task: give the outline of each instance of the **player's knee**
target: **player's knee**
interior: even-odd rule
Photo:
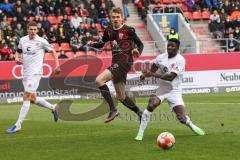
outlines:
[[[186,122],[186,116],[183,114],[176,114],[176,118],[177,118],[179,122],[185,124]]]
[[[23,100],[26,101],[30,101],[31,103],[35,103],[36,99],[36,98],[35,94],[26,92],[24,92],[23,96]]]
[[[153,111],[156,107],[160,105],[161,101],[160,100],[157,96],[153,95],[151,96],[150,96],[148,105],[148,109],[149,111]]]
[[[116,97],[116,99],[122,102],[123,101],[125,101],[123,100],[127,97],[123,94],[117,94]]]
[[[95,81],[95,83],[98,87],[104,85],[104,82],[99,78],[98,77]]]

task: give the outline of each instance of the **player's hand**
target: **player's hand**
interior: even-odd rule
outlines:
[[[132,55],[135,57],[139,57],[140,55],[140,54],[137,48],[134,48],[132,51]]]
[[[145,76],[142,74],[140,77],[140,81],[144,81],[145,80]]]
[[[61,71],[60,67],[59,66],[55,68],[54,73],[54,74],[58,75]]]
[[[150,71],[142,71],[142,75],[145,77],[151,77],[152,76],[152,72]]]
[[[22,58],[20,57],[16,57],[15,60],[18,65],[24,64],[23,63]]]

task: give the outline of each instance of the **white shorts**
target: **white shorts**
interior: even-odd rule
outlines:
[[[175,91],[171,91],[171,92],[164,94],[158,96],[158,97],[161,101],[161,103],[165,100],[167,101],[169,105],[171,110],[173,110],[174,107],[179,105],[184,106],[185,106],[182,96],[182,93],[178,91],[177,92]]]
[[[35,93],[39,85],[40,80],[42,76],[40,75],[29,75],[31,76],[27,76],[23,77],[23,78],[22,82],[24,87],[24,91],[30,93]]]

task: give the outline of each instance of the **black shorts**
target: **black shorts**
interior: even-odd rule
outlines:
[[[112,73],[113,77],[113,82],[115,83],[122,82],[126,83],[127,75],[127,74],[130,70],[132,65],[128,63],[115,63],[113,64],[107,69]]]

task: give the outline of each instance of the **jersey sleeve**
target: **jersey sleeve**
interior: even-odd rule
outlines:
[[[18,49],[22,49],[22,38],[21,38],[18,45]]]
[[[176,73],[178,75],[184,72],[185,70],[185,60],[180,60],[176,62],[177,63],[172,64],[170,72]]]
[[[51,52],[53,49],[51,45],[51,43],[50,45],[48,41],[44,39],[42,43],[43,49],[49,52]]]
[[[137,46],[137,48],[140,54],[142,54],[142,53],[144,46],[142,42],[138,36],[137,35],[134,28],[130,27],[130,31],[128,32],[130,32],[130,36],[133,40],[134,42]]]

